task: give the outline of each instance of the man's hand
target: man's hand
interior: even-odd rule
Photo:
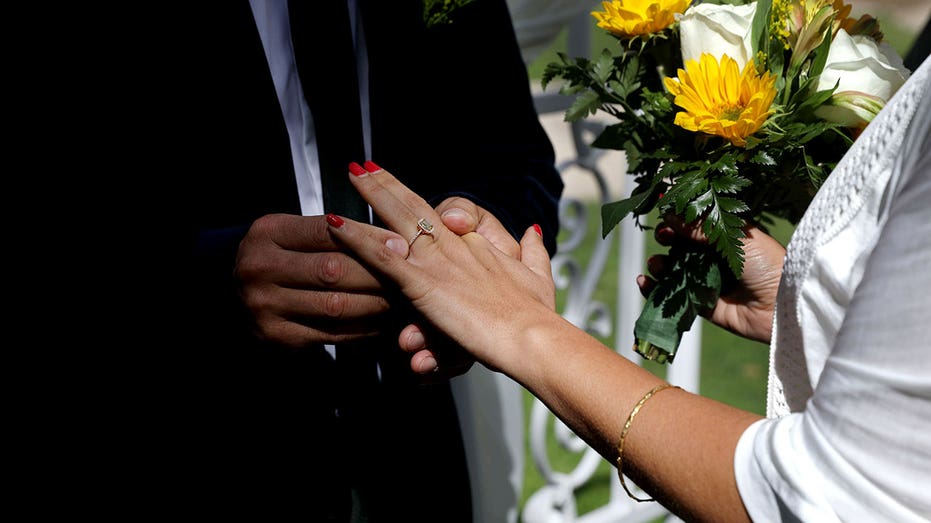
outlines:
[[[263,339],[297,349],[313,344],[332,344],[373,336],[380,332],[389,306],[380,283],[369,271],[354,258],[344,253],[331,239],[324,216],[304,216],[275,214],[265,216],[255,221],[240,244],[234,270],[242,300],[250,313],[258,336]]]
[[[437,213],[443,218],[443,223],[452,231],[462,236],[470,232],[476,232],[488,240],[501,251],[515,259],[519,259],[520,253],[520,247],[518,243],[496,217],[486,210],[467,199],[460,197],[452,197],[443,201],[436,209]]]

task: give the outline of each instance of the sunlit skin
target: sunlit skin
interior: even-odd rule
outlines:
[[[597,26],[621,38],[631,38],[648,35],[662,31],[675,22],[675,14],[684,12],[692,0],[613,0],[602,2],[603,11],[595,11],[590,14],[598,20]]]
[[[675,104],[684,110],[676,113],[675,124],[688,130],[722,137],[740,148],[746,145],[746,138],[757,132],[773,112],[771,108],[776,92],[775,77],[766,72],[758,76],[753,62],[748,62],[741,72],[736,61],[724,54],[720,63],[711,54],[703,54],[698,62],[691,60],[685,64],[685,69],[678,69],[678,78],[664,78],[665,86],[675,97]]]

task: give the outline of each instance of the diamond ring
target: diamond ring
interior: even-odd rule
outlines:
[[[434,227],[430,222],[424,218],[421,218],[417,223],[417,232],[409,240],[409,246],[411,246],[417,238],[419,238],[423,234],[433,235]]]

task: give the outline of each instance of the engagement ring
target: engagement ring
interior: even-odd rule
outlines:
[[[417,223],[418,229],[415,235],[410,238],[409,242],[409,246],[411,246],[417,238],[424,234],[432,235],[434,228],[432,224],[424,218],[421,218]]]

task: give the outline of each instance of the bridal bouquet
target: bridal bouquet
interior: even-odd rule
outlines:
[[[674,265],[652,290],[636,323],[634,350],[649,360],[672,363],[682,335],[700,312],[713,306],[723,288],[743,273],[742,228],[751,221],[765,227],[777,217],[796,224],[821,184],[858,135],[909,76],[900,58],[882,39],[878,21],[869,15],[851,18],[851,8],[841,0],[761,0],[743,5],[682,0],[614,0],[601,2],[604,10],[591,13],[599,26],[617,39],[617,46],[592,59],[560,57],[546,67],[542,87],[557,78],[563,80],[560,92],[575,97],[564,118],[574,121],[602,111],[617,119],[594,140],[593,147],[623,150],[635,184],[630,197],[602,206],[602,232],[604,237],[628,214],[643,231],[650,228],[643,218],[655,210],[659,214],[673,213],[699,225],[708,239],[707,248],[676,246],[668,251]]]

